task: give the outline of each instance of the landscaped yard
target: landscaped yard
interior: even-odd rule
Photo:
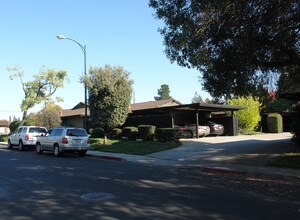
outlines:
[[[269,166],[280,167],[287,168],[291,168],[300,169],[300,149],[297,149],[293,152],[289,153],[285,153],[276,158],[275,158],[268,163]]]
[[[137,155],[145,155],[169,149],[178,147],[182,145],[180,142],[176,143],[156,142],[137,141],[120,139],[108,139],[108,141],[107,145],[103,145],[103,139],[101,138],[91,138],[91,150],[95,150],[99,151],[117,153],[121,153]]]

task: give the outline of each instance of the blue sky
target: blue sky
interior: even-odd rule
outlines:
[[[57,103],[65,109],[71,108],[84,99],[84,88],[79,79],[83,73],[83,54],[78,45],[68,40],[59,40],[55,37],[60,34],[76,40],[87,47],[87,70],[91,66],[98,66],[102,67],[107,64],[114,66],[121,66],[130,73],[130,77],[134,82],[135,102],[153,101],[162,83],[169,85],[171,96],[182,103],[190,103],[196,92],[204,98],[211,97],[203,91],[198,78],[200,74],[197,70],[179,67],[176,63],[171,64],[164,54],[163,38],[157,30],[163,23],[154,18],[152,9],[148,7],[148,0],[106,0],[15,0],[5,1],[1,0],[0,15],[1,30],[0,41],[1,48],[0,59],[0,72],[1,76],[0,85],[1,102],[0,111],[0,119],[7,119],[11,116],[21,117],[20,105],[24,96],[19,79],[11,81],[9,77],[10,73],[6,70],[7,67],[19,65],[24,71],[24,81],[31,80],[33,75],[38,73],[42,66],[51,69],[67,71],[69,80],[55,95],[63,98],[65,102]],[[35,113],[41,109],[40,104],[30,111]]]

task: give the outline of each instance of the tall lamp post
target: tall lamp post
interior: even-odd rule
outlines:
[[[69,40],[75,42],[81,49],[84,55],[84,74],[86,77],[86,45],[84,45],[84,46],[75,40],[64,36],[62,35],[57,35],[57,38],[60,40],[66,40],[64,39]],[[85,83],[84,85],[84,98],[85,110],[84,125],[84,129],[87,129],[87,88]]]

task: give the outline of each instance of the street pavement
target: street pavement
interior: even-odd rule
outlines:
[[[292,134],[288,133],[282,133],[280,134],[271,134],[230,136],[208,137],[197,139],[181,139],[182,145],[180,147],[151,154],[144,156],[102,152],[90,150],[87,152],[87,156],[98,157],[103,159],[118,160],[125,160],[130,162],[156,166],[164,166],[177,168],[186,167],[202,170],[208,172],[217,172],[233,174],[239,174],[243,175],[250,174],[265,174],[290,176],[300,178],[300,170],[268,167],[264,163],[272,157],[277,156],[284,152],[288,149],[293,147],[293,143],[291,143]]]

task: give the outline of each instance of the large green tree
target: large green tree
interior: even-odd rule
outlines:
[[[125,71],[122,67],[113,67],[107,64],[104,68],[98,67],[91,67],[88,76],[85,78],[85,82],[88,88],[89,96],[89,105],[91,116],[92,121],[99,127],[103,128],[105,133],[104,144],[105,144],[107,135],[109,130],[122,125],[125,121],[128,115],[130,103],[132,92],[132,87],[133,81],[129,79],[129,72]]]
[[[148,5],[155,10],[156,18],[163,20],[165,25],[160,31],[164,39],[166,56],[173,62],[177,62],[180,66],[196,68],[202,73],[201,80],[204,88],[214,97],[228,96],[234,94],[242,95],[251,93],[263,85],[263,78],[268,78],[270,72],[285,72],[300,67],[300,34],[300,5],[299,0],[187,0],[150,0]],[[299,71],[294,74],[300,75]]]
[[[58,88],[62,88],[64,86],[64,82],[67,78],[67,74],[66,71],[56,71],[51,69],[47,69],[44,67],[42,67],[39,73],[33,76],[33,80],[25,82],[23,79],[24,75],[23,70],[18,66],[13,67],[9,67],[6,69],[12,73],[10,79],[19,78],[21,83],[24,94],[24,98],[21,104],[21,109],[23,112],[23,116],[22,121],[25,120],[29,109],[33,108],[35,105],[47,100],[51,100],[52,96],[57,90]]]
[[[169,85],[165,84],[162,84],[160,90],[159,88],[157,93],[158,95],[159,96],[155,96],[154,99],[157,100],[163,100],[173,98],[170,96],[170,92]]]

